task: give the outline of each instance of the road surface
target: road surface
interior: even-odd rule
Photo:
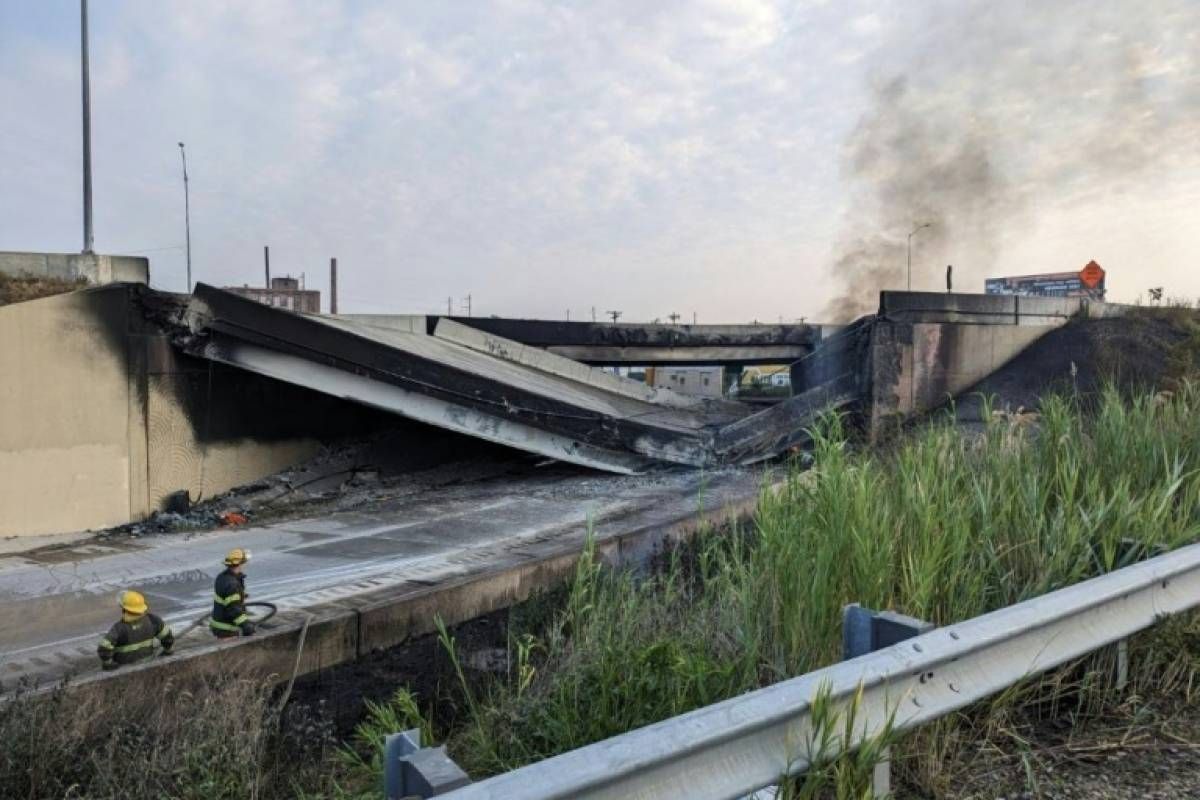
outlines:
[[[752,495],[761,484],[762,472],[732,469],[711,473],[679,471],[640,476],[619,476],[549,470],[435,488],[413,497],[391,500],[368,511],[193,534],[171,533],[135,538],[113,537],[0,557],[0,689],[9,689],[22,680],[41,682],[96,669],[95,643],[118,616],[116,595],[130,587],[146,594],[150,607],[178,629],[211,610],[213,582],[225,553],[233,547],[248,547],[254,556],[247,569],[250,599],[275,602],[283,609],[300,609],[405,582],[434,581],[482,567],[497,552],[575,535],[591,524],[602,538],[686,515],[704,505],[711,509]],[[185,645],[210,641],[202,627],[190,635]]]

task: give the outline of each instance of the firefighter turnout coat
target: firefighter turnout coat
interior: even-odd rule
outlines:
[[[246,597],[245,576],[226,569],[217,576],[214,588],[214,602],[210,626],[213,634],[219,637],[229,637],[254,633],[254,626],[247,613],[245,605]]]
[[[174,643],[172,629],[157,615],[148,612],[137,616],[128,614],[124,615],[122,620],[114,624],[104,638],[100,641],[97,651],[104,669],[114,669],[119,666],[136,662],[149,658],[154,654],[154,646],[157,641],[165,655],[169,653]]]

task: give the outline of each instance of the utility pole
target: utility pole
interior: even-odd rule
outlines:
[[[912,237],[920,230],[924,228],[931,227],[932,223],[923,223],[918,225],[908,234],[907,249],[907,290],[911,292],[911,245]]]
[[[596,311],[594,305],[593,307],[592,305],[591,310],[592,321],[596,323]]]
[[[183,169],[183,176],[185,192],[185,226],[186,248],[186,291],[191,293],[192,289],[191,254],[190,247],[190,215],[189,182],[186,163],[185,144],[182,141],[178,143],[180,150]]]
[[[464,307],[467,317],[472,317],[471,308],[472,298],[469,293],[465,299],[463,307]]]
[[[667,316],[673,325],[676,324],[680,316],[677,312],[673,312]]]
[[[570,322],[570,310],[569,307],[566,311],[566,321]]]
[[[452,297],[447,297],[447,316],[453,316],[453,302]]]
[[[270,273],[269,250],[269,246],[264,245],[264,278],[265,280],[264,287],[270,289]]]
[[[338,312],[337,305],[337,258],[333,257],[330,261],[330,314],[335,316]]]
[[[610,310],[605,312],[609,316],[612,318],[613,324],[616,324],[618,320],[622,315],[623,312],[618,310]]]
[[[693,325],[696,325],[697,315],[697,314],[694,310],[693,315]]]
[[[94,252],[93,215],[92,210],[91,141],[90,106],[90,83],[88,25],[88,0],[81,0],[81,70],[82,104],[83,212],[83,236],[84,240],[83,253],[90,254]]]

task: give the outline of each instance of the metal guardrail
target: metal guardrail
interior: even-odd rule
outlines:
[[[894,729],[903,730],[933,720],[1033,675],[1124,638],[1168,616],[1200,604],[1200,545],[1194,545],[964,622],[940,628],[866,655],[600,742],[459,789],[443,796],[457,800],[536,800],[620,798],[737,798],[807,769],[817,754],[807,752],[814,733],[809,703],[824,686],[834,702],[848,702],[863,687],[853,739],[837,743],[846,750],[881,732],[894,711]]]
[[[445,747],[422,748],[420,729],[412,729],[387,736],[384,751],[384,800],[401,800],[405,798],[427,798],[436,796],[470,783],[469,777],[446,755]]]

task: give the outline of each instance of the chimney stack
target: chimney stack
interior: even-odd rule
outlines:
[[[337,305],[337,257],[331,258],[330,271],[330,314],[335,316],[338,312]]]

